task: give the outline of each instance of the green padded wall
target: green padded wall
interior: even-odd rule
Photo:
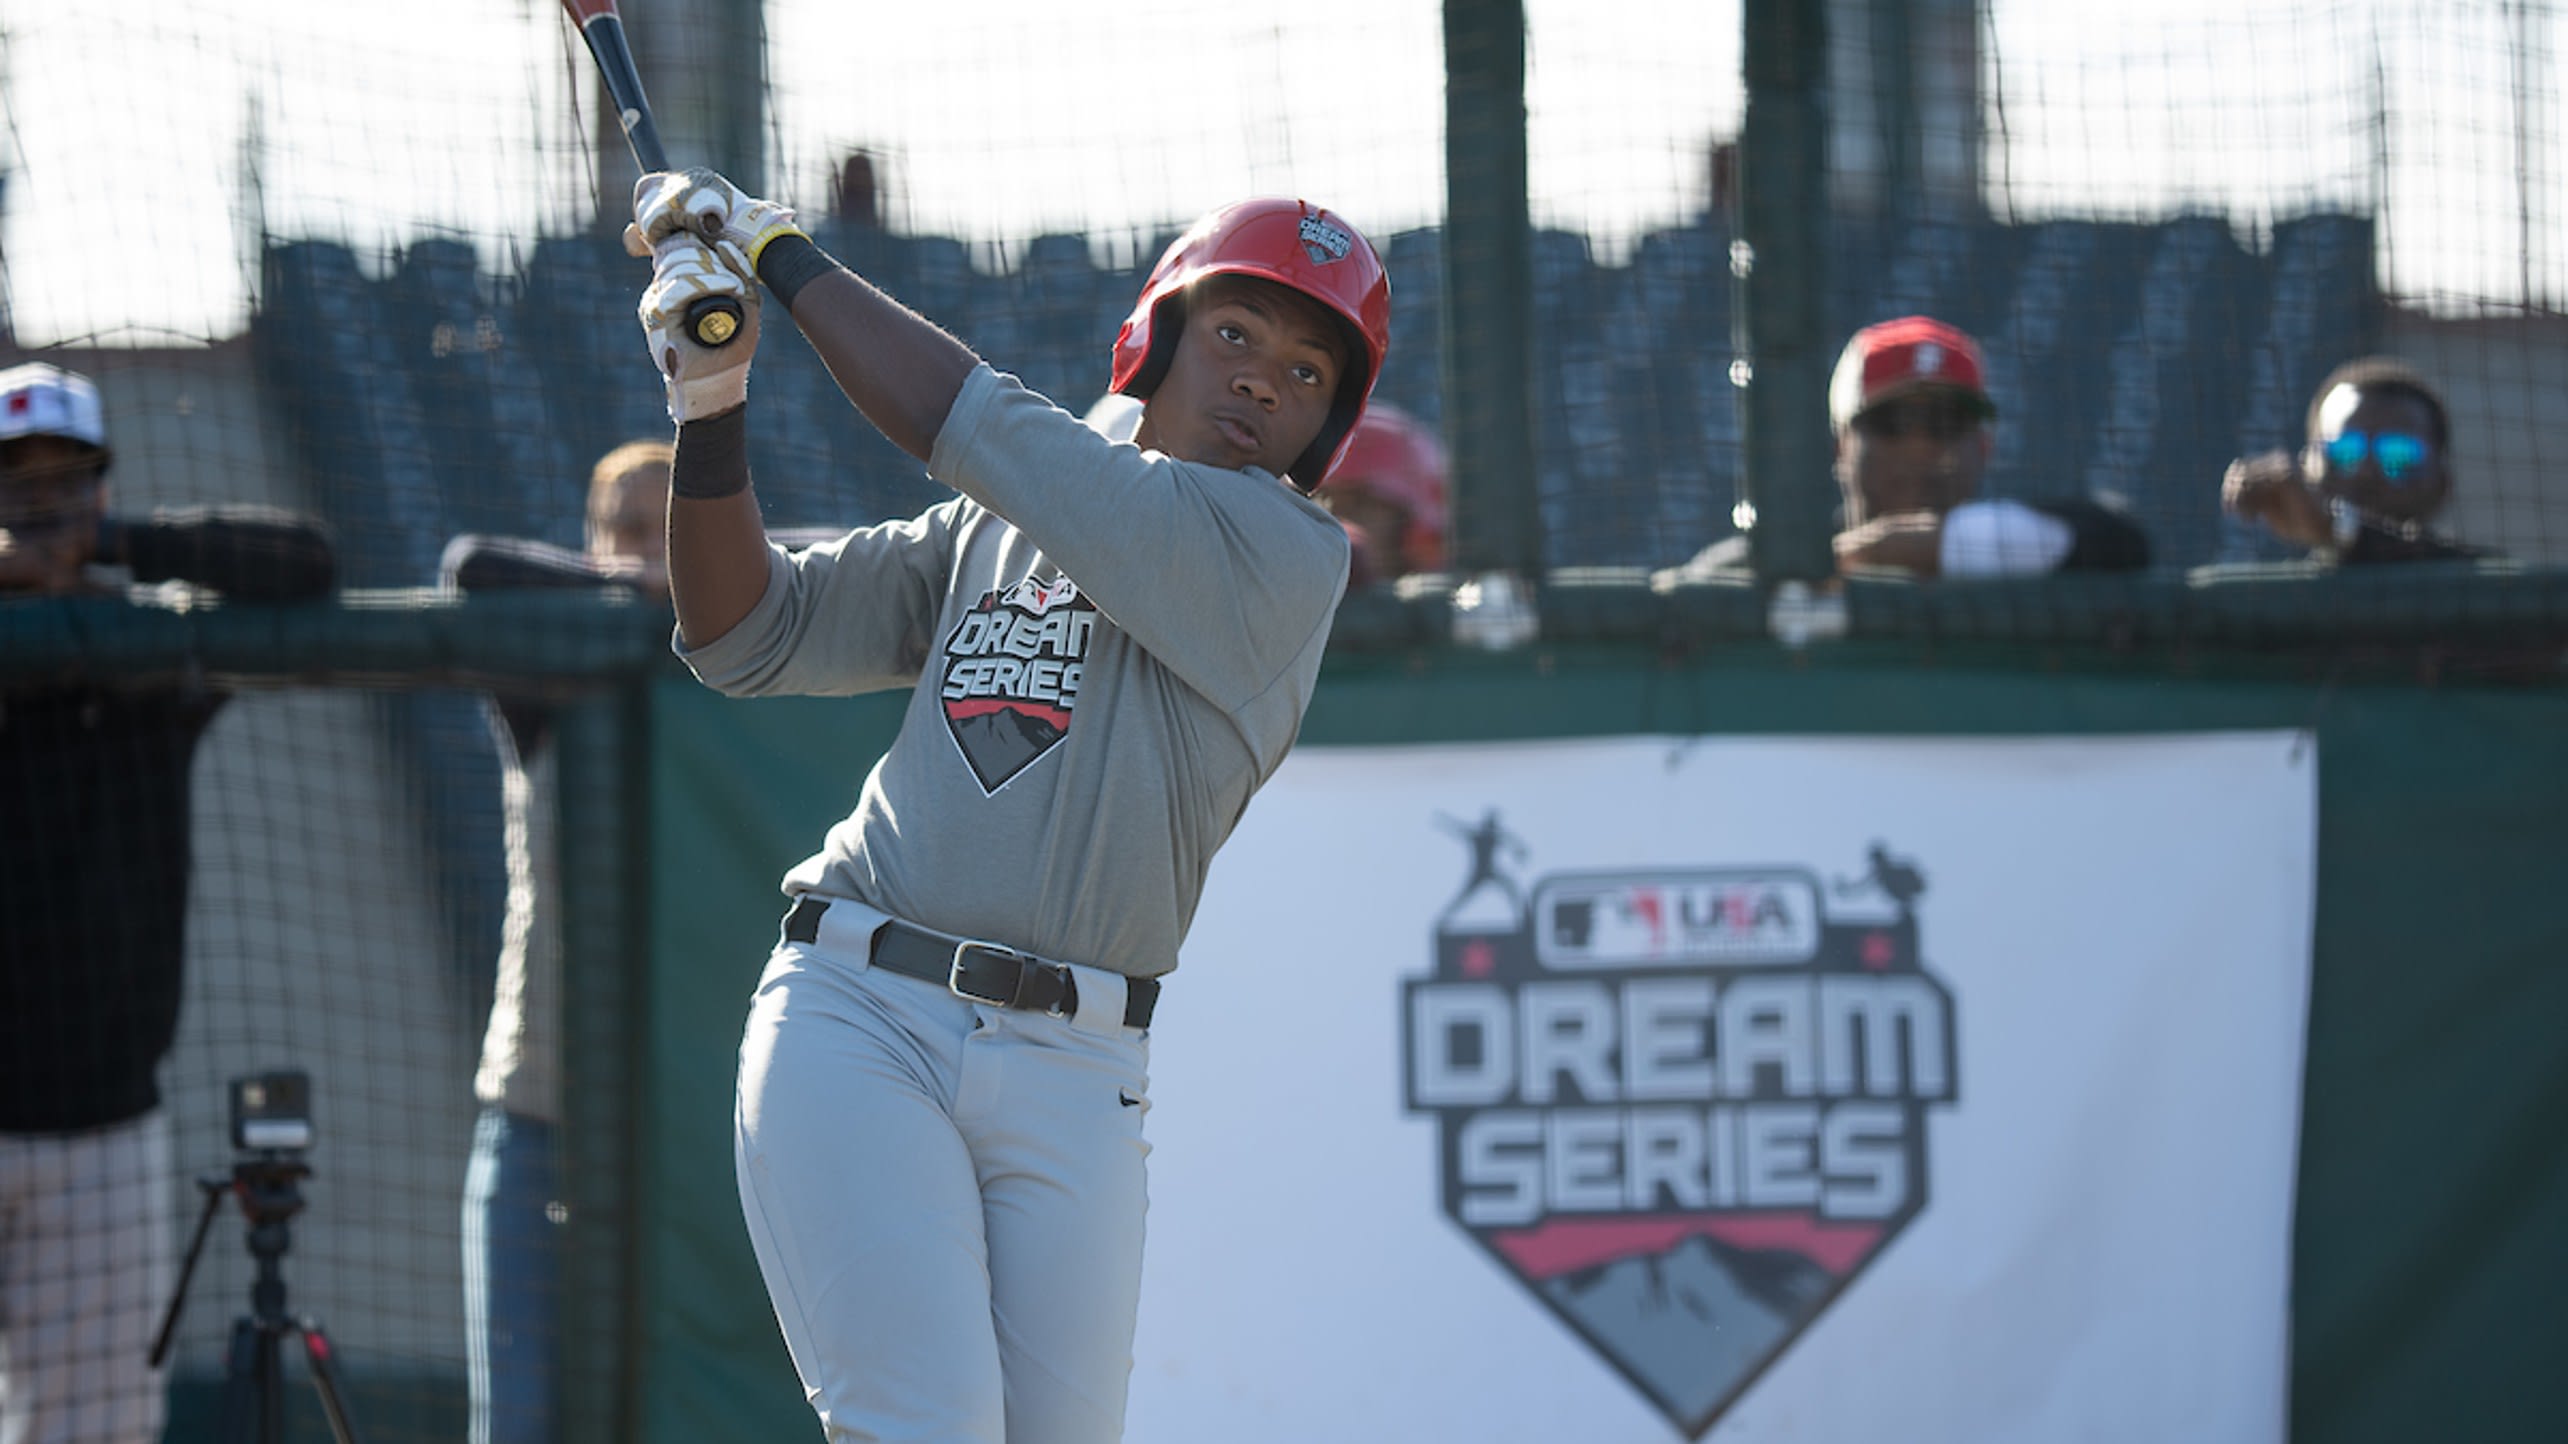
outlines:
[[[2552,1301],[2568,1269],[2568,1055],[2553,1020],[2568,1015],[2568,922],[2549,897],[2568,860],[2568,691],[2261,680],[2024,652],[1930,662],[1914,647],[1846,647],[1814,656],[1752,644],[1680,660],[1609,646],[1486,656],[1426,650],[1333,661],[1303,733],[1303,746],[1620,734],[2042,734],[2289,728],[2313,731],[2321,751],[2320,879],[2296,1254],[2292,1437],[2297,1443],[2555,1437],[2568,1414],[2568,1320]],[[737,703],[672,677],[653,687],[651,939],[638,1300],[648,1328],[639,1413],[653,1439],[792,1437],[813,1427],[776,1336],[738,1218],[727,1112],[738,1025],[782,906],[775,882],[845,810],[898,720],[898,697]],[[2184,905],[2138,892],[2134,909]]]

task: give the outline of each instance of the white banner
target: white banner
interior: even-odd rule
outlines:
[[[1222,854],[1154,1033],[1153,1190],[1130,1444],[1668,1444],[1672,1441],[2280,1441],[2284,1438],[2288,1269],[2315,867],[2316,743],[2297,733],[2067,739],[1626,739],[1296,752]]]

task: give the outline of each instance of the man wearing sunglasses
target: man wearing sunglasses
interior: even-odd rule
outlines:
[[[2368,357],[2342,365],[2320,384],[2308,409],[2306,447],[2298,457],[2279,450],[2232,462],[2223,481],[2223,504],[2231,514],[2259,524],[2286,542],[2308,547],[2314,558],[2344,564],[2475,558],[2489,553],[2436,535],[2428,525],[2450,495],[2449,422],[2442,400],[2417,371],[2392,357]]]
[[[1842,512],[1833,545],[1840,572],[1897,572],[1919,577],[2040,575],[2063,570],[2131,570],[2147,566],[2150,548],[2142,530],[2118,509],[2086,498],[1982,499],[1979,495],[1993,449],[1996,405],[1985,389],[1983,355],[1972,336],[1932,316],[1906,316],[1863,328],[1848,341],[1831,379],[1830,408]],[[1715,544],[1661,578],[1737,574],[1749,565],[1744,534]]]

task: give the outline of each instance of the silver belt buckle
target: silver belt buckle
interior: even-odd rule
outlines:
[[[958,941],[952,954],[947,981],[949,991],[959,998],[988,1005],[1015,1009],[1021,1007],[1015,996],[995,996],[967,990],[964,979],[967,956],[976,951],[1015,962],[1019,968],[1037,967],[1067,975],[1067,969],[1057,969],[1038,957],[1007,946],[984,940],[964,939]],[[1062,1016],[1061,1004],[1057,1001],[1041,1011],[1051,1016]]]

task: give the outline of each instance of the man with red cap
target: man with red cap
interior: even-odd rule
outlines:
[[[630,242],[656,262],[639,314],[677,426],[667,545],[679,652],[702,681],[730,695],[909,690],[905,723],[848,816],[782,883],[793,904],[749,1006],[736,1089],[735,1158],[745,1220],[790,1355],[830,1438],[1106,1444],[1121,1437],[1139,1299],[1145,1202],[1148,1030],[1216,851],[1296,738],[1351,566],[1347,531],[1313,499],[1361,421],[1389,339],[1389,285],[1375,249],[1341,217],[1302,200],[1249,200],[1211,211],[1169,245],[1111,346],[1109,386],[1141,405],[1127,438],[1110,415],[1085,425],[819,251],[786,211],[704,171],[643,177]],[[957,494],[921,513],[799,549],[770,544],[748,476],[746,380],[758,327],[762,281],[868,420]],[[694,303],[718,296],[744,310],[730,345],[700,347],[678,322]]]
[[[1886,570],[1922,577],[2035,575],[2064,570],[2133,570],[2148,565],[2146,534],[2118,508],[2087,498],[1982,499],[1978,496],[1993,449],[1996,405],[1986,391],[1981,350],[1967,333],[1934,317],[1907,316],[1865,327],[1848,342],[1831,379],[1830,410],[1843,512],[1833,544],[1840,572]],[[1748,565],[1745,536],[1715,544],[1672,573],[1676,577],[1741,571]]]

